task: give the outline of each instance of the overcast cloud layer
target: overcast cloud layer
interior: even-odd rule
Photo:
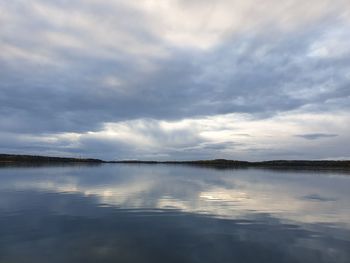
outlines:
[[[107,159],[196,159],[221,158],[258,160],[275,159],[337,159],[350,158],[350,48],[350,2],[346,0],[292,0],[288,1],[268,0],[260,4],[255,1],[221,0],[217,1],[201,0],[146,0],[134,1],[118,0],[103,2],[96,0],[55,1],[51,0],[0,0],[0,152],[95,157]]]

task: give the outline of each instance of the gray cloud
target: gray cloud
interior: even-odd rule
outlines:
[[[301,198],[304,199],[312,201],[329,202],[337,201],[338,200],[337,198],[325,197],[321,195],[317,194],[312,194],[304,196]]]
[[[319,133],[311,133],[309,134],[304,134],[296,135],[296,137],[300,137],[308,140],[315,140],[325,138],[331,138],[339,136],[336,134]]]
[[[309,39],[299,39],[298,47],[291,51],[290,38],[300,38],[292,34],[279,43],[259,43],[260,39],[255,39],[256,43],[246,43],[252,46],[240,54],[230,54],[231,50],[215,50],[207,54],[192,55],[177,51],[172,58],[157,61],[159,69],[150,73],[144,73],[122,66],[116,61],[82,59],[69,66],[75,70],[60,69],[54,72],[50,69],[34,70],[25,64],[27,71],[18,73],[18,69],[2,69],[1,110],[4,119],[1,124],[3,130],[44,131],[82,131],[98,129],[102,123],[137,118],[177,119],[189,117],[237,112],[250,113],[258,117],[295,109],[308,105],[324,109],[327,102],[338,102],[337,107],[341,106],[343,98],[350,96],[349,79],[343,77],[350,62],[334,69],[334,60],[320,62],[307,59],[303,48]],[[120,87],[108,88],[103,83],[104,76],[113,76],[112,70],[122,75]],[[255,53],[267,48],[272,49],[262,58],[256,58]],[[131,80],[131,75],[137,76],[137,80]],[[239,43],[235,42],[231,43],[235,49],[235,43],[239,47]],[[296,57],[301,62],[293,62]],[[333,78],[331,84],[326,83]],[[349,103],[345,100],[344,107]],[[332,85],[328,90],[326,85]]]
[[[204,17],[209,3],[194,1],[185,2],[179,1],[173,8],[162,10],[155,8],[148,9],[141,3],[135,6],[122,1],[101,4],[94,1],[78,1],[73,3],[65,1],[42,1],[38,0],[25,3],[14,1],[1,4],[4,26],[0,32],[2,53],[0,57],[0,128],[3,133],[24,134],[35,136],[76,132],[101,131],[106,123],[145,119],[164,120],[178,120],[233,113],[249,114],[253,119],[270,118],[279,114],[296,110],[311,112],[350,111],[350,75],[350,53],[345,43],[349,43],[346,0],[333,3],[325,1],[324,5],[312,2],[307,16],[303,15],[301,3],[297,0],[283,16],[275,10],[286,11],[277,1],[269,1],[270,11],[262,10],[255,19],[243,18],[246,27],[235,20],[223,23],[216,19],[205,29],[198,22]],[[83,139],[83,148],[74,148],[87,152],[116,147],[122,152],[130,150],[130,146],[109,144],[109,140]],[[191,25],[184,25],[179,18],[172,22],[171,17],[177,17],[176,5],[188,7],[196,19]],[[225,151],[227,147],[219,142],[204,146],[202,139],[194,139],[187,145],[188,149],[208,149]],[[213,15],[225,17],[227,7],[246,13],[246,5],[221,1]],[[268,17],[284,22],[272,27]],[[326,137],[318,135],[314,136],[306,134],[303,138],[312,139]],[[168,139],[156,136],[166,147]],[[59,147],[43,142],[44,146],[53,147],[58,151]],[[158,129],[148,127],[147,133]],[[1,148],[7,151],[11,145]],[[168,12],[168,16],[163,16],[162,12]],[[179,137],[187,137],[179,132]],[[21,139],[13,139],[21,144]]]

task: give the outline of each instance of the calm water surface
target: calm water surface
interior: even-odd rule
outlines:
[[[29,167],[0,167],[0,262],[10,263],[15,262],[35,263],[48,262],[198,262],[270,262],[318,262],[350,262],[350,174],[338,172],[300,171],[277,171],[252,169],[222,170],[184,166],[158,165],[135,165],[110,164],[98,166]]]

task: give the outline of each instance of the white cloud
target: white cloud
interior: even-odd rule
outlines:
[[[349,140],[350,131],[347,124],[350,120],[349,115],[339,112],[334,112],[330,114],[325,114],[301,112],[293,112],[266,119],[255,119],[248,115],[231,114],[192,119],[186,119],[178,121],[161,121],[150,119],[143,119],[113,123],[106,123],[100,131],[81,133],[69,133],[51,134],[44,136],[22,136],[28,145],[59,149],[63,154],[71,156],[78,152],[85,153],[105,159],[140,159],[163,160],[175,159],[179,160],[219,158],[250,160],[287,159],[303,159],[307,158],[314,159],[341,158],[347,155],[347,148],[343,142]],[[302,135],[310,134],[332,134],[332,136],[320,136],[312,140],[304,140]],[[2,135],[6,141],[6,136]]]
[[[349,8],[348,2],[343,0],[333,1],[326,0],[320,1],[311,1],[291,0],[287,1],[269,0],[259,4],[255,1],[222,0],[218,1],[199,1],[167,0],[163,1],[149,0],[142,0],[144,1],[130,2],[131,6],[146,14],[155,32],[170,43],[174,45],[182,47],[187,46],[204,49],[212,47],[220,42],[224,38],[236,33],[240,33],[246,31],[262,31],[265,33],[277,30],[293,30],[311,23],[324,19],[331,13],[335,12],[340,15]]]

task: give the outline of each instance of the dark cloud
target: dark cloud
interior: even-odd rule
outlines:
[[[308,140],[315,140],[325,138],[331,138],[339,136],[336,134],[319,133],[311,133],[309,134],[304,134],[296,135],[296,137],[300,137]]]
[[[337,201],[337,198],[334,198],[326,197],[316,194],[312,194],[304,196],[301,198],[312,201],[329,202],[332,201]]]

